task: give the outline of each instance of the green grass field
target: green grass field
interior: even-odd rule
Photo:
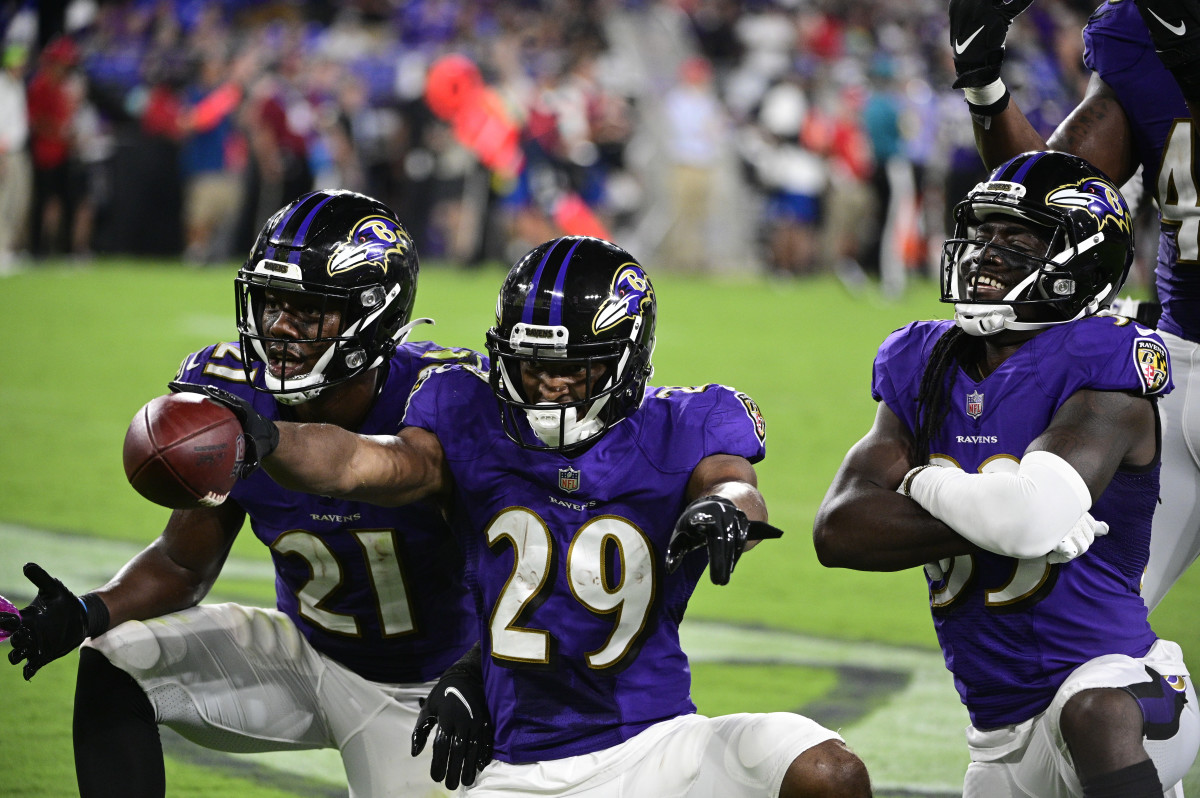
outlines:
[[[916,281],[902,300],[886,301],[872,293],[853,298],[832,278],[797,283],[655,275],[660,308],[655,385],[728,383],[757,399],[768,421],[768,456],[758,470],[773,522],[788,532],[744,558],[728,588],[700,585],[685,624],[685,642],[695,666],[694,696],[703,712],[799,710],[839,729],[869,765],[880,796],[957,795],[967,757],[961,731],[968,721],[940,659],[930,621],[920,573],[872,574],[823,569],[817,562],[811,545],[811,519],[846,449],[867,429],[875,408],[868,392],[872,357],[883,337],[909,319],[945,316],[932,284]],[[0,592],[22,605],[33,597],[20,565],[34,559],[78,592],[95,588],[159,532],[168,512],[141,499],[125,482],[120,447],[129,420],[142,404],[162,392],[186,353],[233,336],[233,267],[199,270],[181,266],[101,261],[87,267],[48,266],[0,280],[9,325],[0,357]],[[6,759],[3,795],[46,798],[76,794],[69,734],[75,659],[68,656],[24,684],[17,669],[0,662],[0,694],[5,702],[0,744]],[[338,794],[342,782],[335,754],[230,756],[205,752],[167,735],[169,793],[174,796],[222,795],[237,798]],[[415,311],[439,320],[413,336],[481,349],[503,273],[498,267],[467,271],[426,265]],[[267,551],[250,535],[244,534],[210,599],[273,603]],[[1154,614],[1155,628],[1191,652],[1200,652],[1200,630],[1192,611],[1200,599],[1200,572],[1192,571]],[[1194,768],[1187,786],[1200,790],[1200,772]]]

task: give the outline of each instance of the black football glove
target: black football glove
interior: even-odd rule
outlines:
[[[424,749],[429,733],[435,724],[439,727],[433,743],[430,775],[435,782],[444,782],[448,789],[456,791],[460,782],[467,787],[473,784],[477,773],[491,761],[493,749],[493,730],[484,695],[480,644],[476,643],[461,659],[444,672],[427,698],[421,702],[421,709],[412,735],[411,752],[415,757]]]
[[[1136,5],[1150,33],[1152,41],[1160,59],[1175,78],[1187,100],[1200,102],[1200,7],[1188,0],[1135,0]]]
[[[954,88],[976,88],[989,85],[999,78],[1007,33],[1012,21],[1031,4],[1033,0],[949,0],[949,22],[952,52],[957,78],[953,84]]]
[[[696,499],[687,506],[677,521],[667,548],[666,563],[669,572],[675,571],[688,553],[704,546],[708,548],[710,576],[713,583],[719,585],[728,584],[731,574],[748,540],[750,525],[746,515],[728,499],[720,496],[707,496]]]
[[[279,443],[279,430],[275,423],[261,415],[247,401],[232,393],[210,385],[203,385],[172,380],[167,387],[173,392],[189,392],[201,394],[231,410],[238,419],[243,429],[246,448],[238,474],[238,478],[245,478],[254,472],[261,464],[261,460],[271,454]]]
[[[26,563],[23,573],[39,590],[32,603],[20,611],[20,615],[0,611],[0,627],[11,634],[12,649],[8,656],[10,663],[15,665],[26,659],[22,674],[25,680],[30,680],[40,668],[52,661],[78,648],[86,636],[97,636],[107,631],[109,620],[108,608],[99,597],[91,593],[78,597],[35,563]]]

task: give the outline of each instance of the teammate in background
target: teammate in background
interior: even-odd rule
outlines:
[[[205,747],[235,752],[335,748],[342,754],[351,796],[428,796],[448,794],[430,779],[430,763],[395,754],[398,740],[408,739],[431,683],[477,639],[477,621],[462,579],[462,559],[439,507],[427,501],[396,509],[306,495],[282,488],[261,471],[239,482],[227,501],[215,507],[173,511],[162,535],[101,589],[78,598],[34,563],[25,568],[39,595],[21,617],[0,614],[0,628],[13,629],[11,661],[25,659],[24,678],[85,642],[80,657],[74,721],[75,756],[81,796],[163,796],[165,781],[158,723]],[[399,429],[408,393],[424,369],[454,360],[482,366],[479,353],[406,342],[418,279],[418,259],[412,240],[390,209],[372,198],[350,192],[324,191],[302,196],[276,213],[265,225],[235,280],[240,344],[220,343],[186,357],[177,378],[229,391],[267,418],[326,424],[367,434],[393,434]],[[255,535],[270,548],[276,575],[277,611],[230,604],[196,606],[211,588],[246,517]]]
[[[1200,102],[1200,5],[1182,0],[1130,0],[1111,0],[1097,8],[1084,29],[1084,62],[1093,73],[1084,99],[1045,142],[1010,97],[1000,77],[1006,33],[1011,22],[1032,0],[951,0],[949,7],[951,37],[957,78],[954,87],[963,89],[971,111],[978,148],[988,169],[1023,151],[1048,148],[1080,155],[1121,186],[1142,166],[1144,183],[1153,188],[1161,220],[1155,281],[1162,314],[1156,325],[1175,366],[1173,377],[1179,388],[1161,401],[1163,433],[1162,503],[1155,515],[1148,564],[1141,593],[1151,611],[1200,553],[1200,462],[1194,453],[1200,446],[1200,430],[1186,416],[1199,410],[1200,338],[1200,214],[1195,179],[1193,113]],[[1137,313],[1143,323],[1154,324],[1154,314]]]
[[[231,399],[268,472],[290,488],[390,504],[452,496],[481,624],[481,682],[495,730],[495,761],[481,772],[470,795],[868,796],[867,770],[836,733],[792,712],[699,717],[691,700],[689,666],[677,634],[688,600],[707,565],[713,582],[724,585],[766,508],[752,464],[764,456],[765,425],[751,398],[723,385],[682,388],[649,388],[657,299],[644,269],[627,251],[596,238],[568,237],[546,241],[513,266],[499,291],[496,325],[487,334],[491,372],[464,363],[426,371],[409,400],[404,428],[394,437],[363,437],[333,426],[272,425]]]
[[[823,564],[875,572],[925,566],[935,630],[970,720],[964,798],[1154,797],[1172,793],[1200,748],[1200,709],[1178,644],[1156,638],[1138,592],[1158,490],[1157,400],[1172,389],[1167,350],[1157,335],[1126,318],[1102,312],[1121,288],[1133,258],[1130,212],[1116,187],[1080,158],[1062,153],[1032,152],[1004,163],[957,206],[955,235],[944,244],[941,267],[942,301],[955,303],[955,321],[913,322],[888,336],[875,360],[872,393],[879,404],[873,427],[848,453],[815,518],[814,543]]]

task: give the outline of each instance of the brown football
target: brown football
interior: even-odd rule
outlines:
[[[131,485],[144,497],[166,507],[179,509],[216,506],[223,502],[237,480],[237,467],[241,463],[244,451],[241,426],[233,412],[226,407],[195,393],[174,393],[155,398],[140,409],[131,422],[124,439],[123,458],[126,475]]]

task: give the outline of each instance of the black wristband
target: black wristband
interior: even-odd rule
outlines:
[[[104,601],[95,593],[87,593],[79,598],[84,610],[86,632],[88,637],[93,638],[97,637],[108,631],[110,622],[110,613]]]

